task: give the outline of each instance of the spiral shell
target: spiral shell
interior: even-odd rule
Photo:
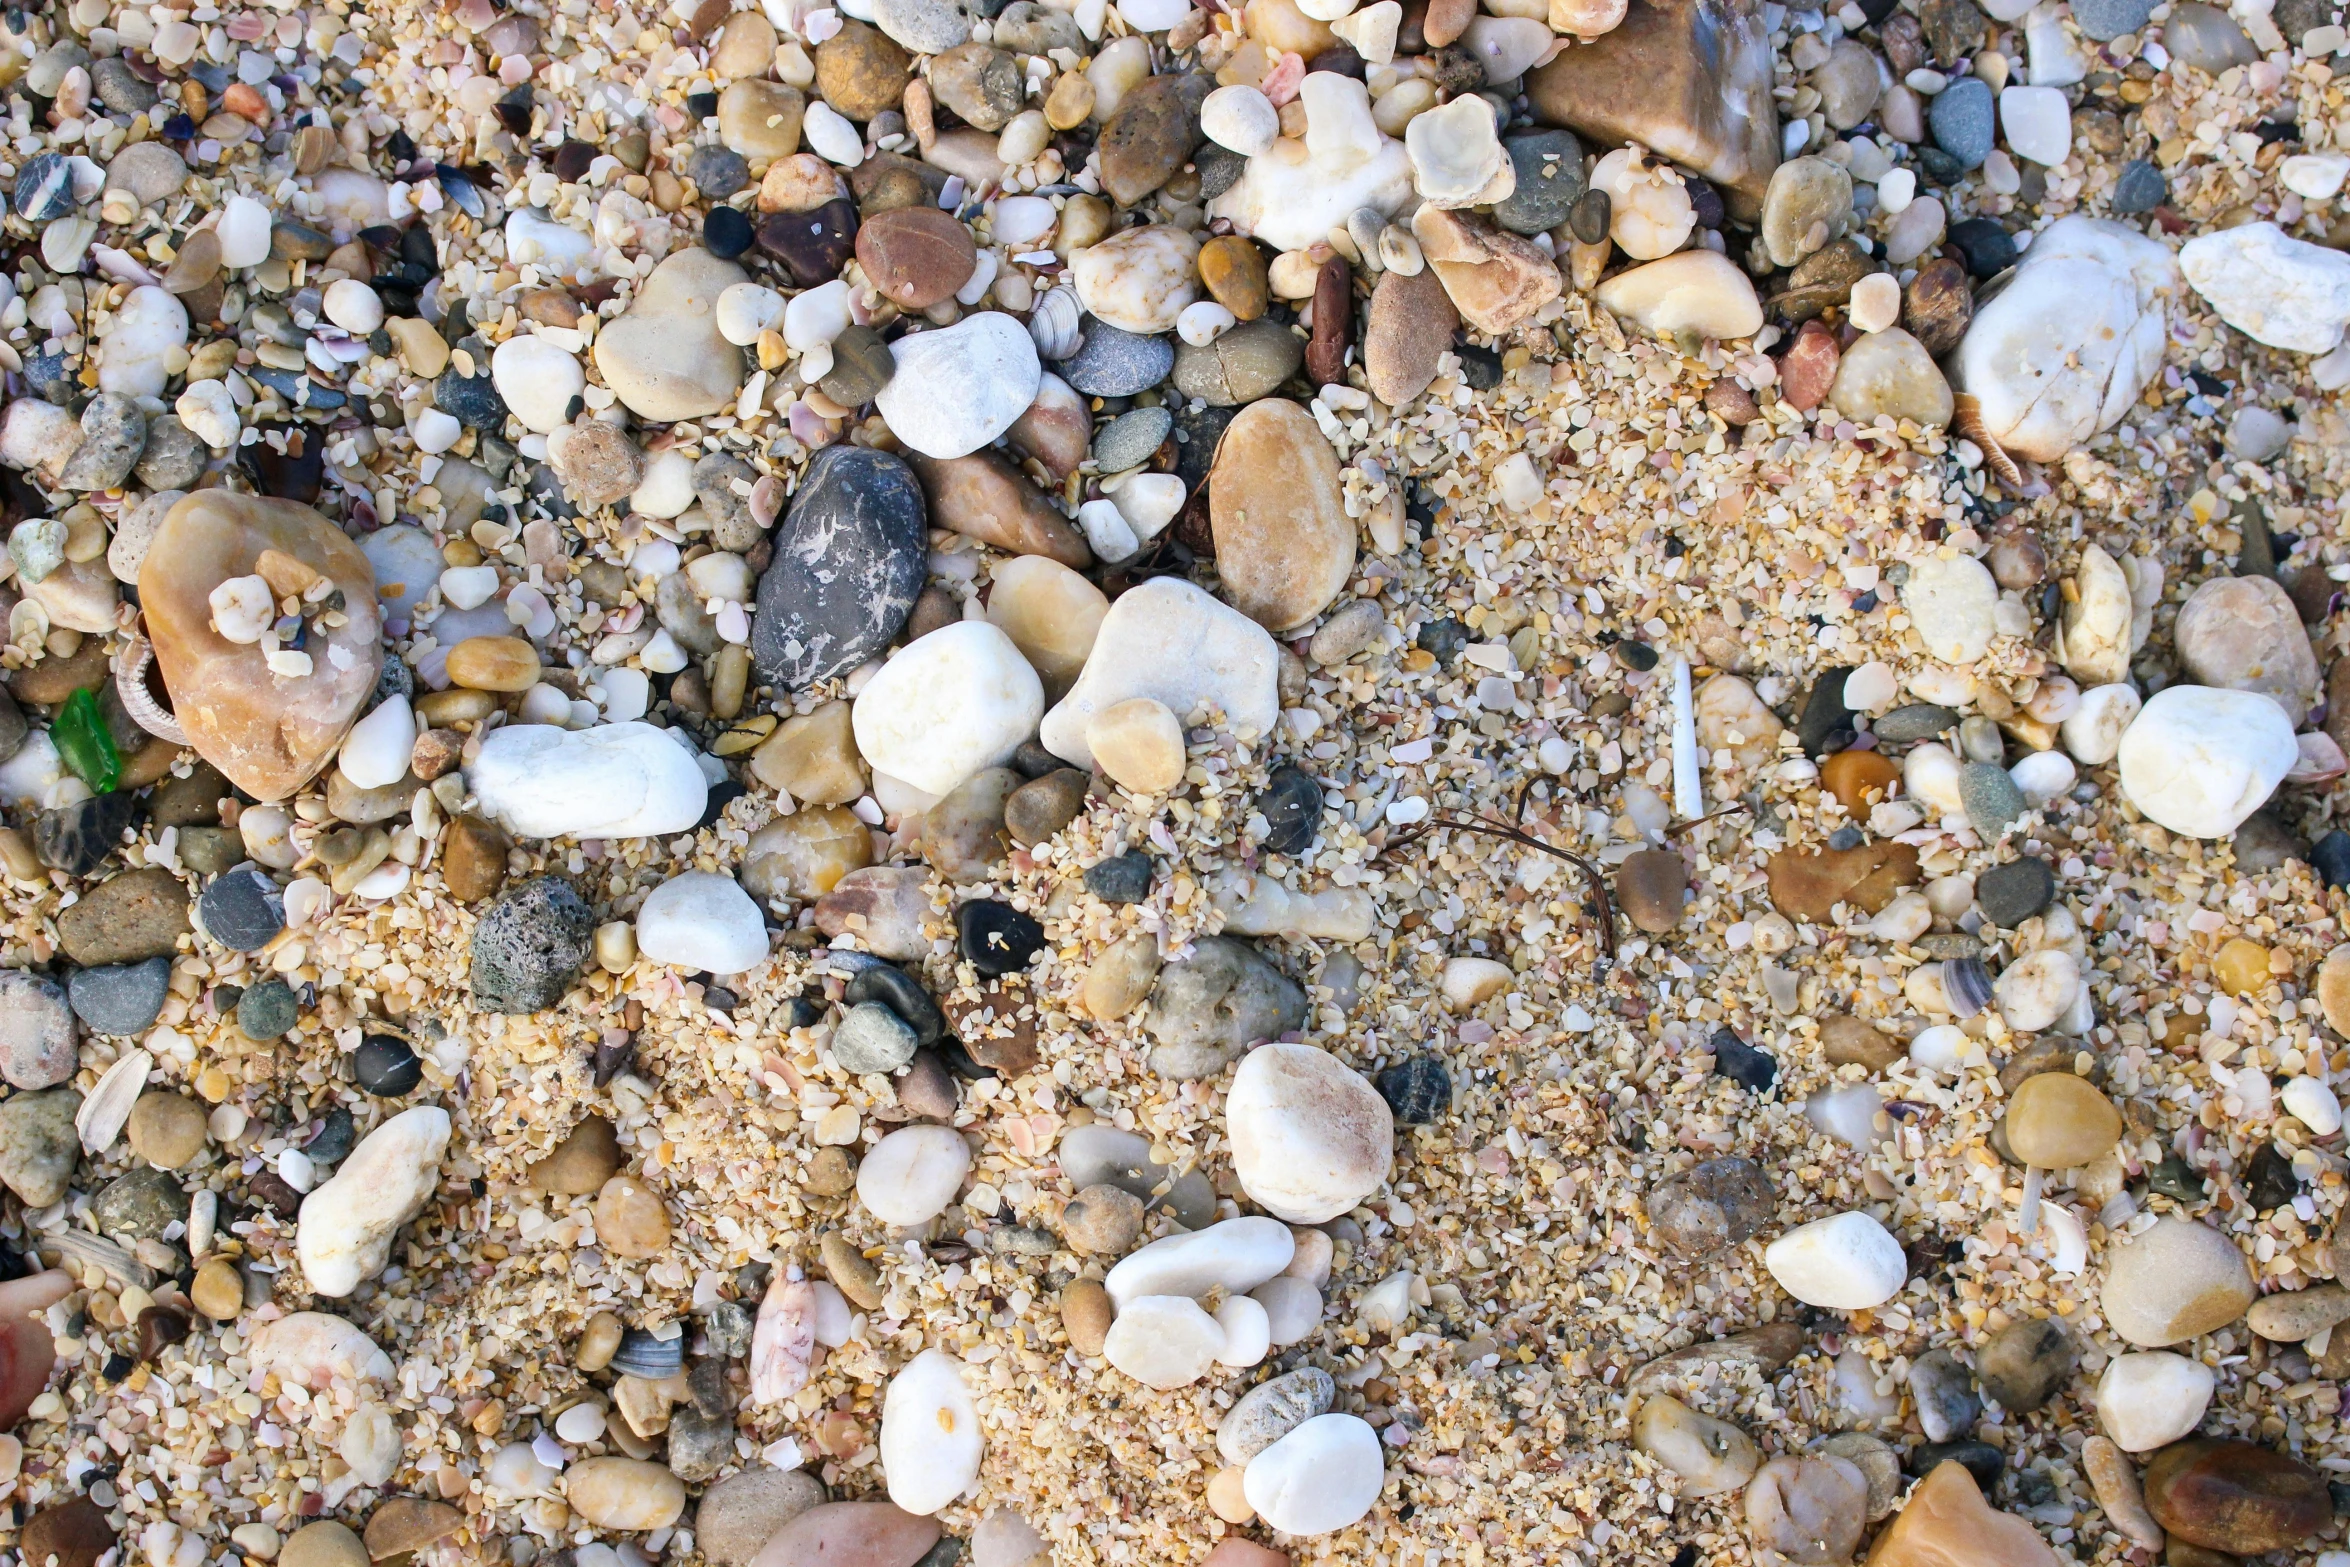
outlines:
[[[1041,358],[1050,361],[1066,359],[1077,352],[1083,341],[1080,325],[1081,310],[1075,289],[1063,286],[1052,289],[1039,300],[1032,313],[1029,324],[1032,337]]]
[[[1945,993],[1956,1015],[1963,1020],[1983,1011],[1991,1002],[1993,993],[1991,980],[1985,965],[1977,958],[1946,959],[1942,966],[1942,980]]]
[[[155,663],[152,647],[143,633],[143,623],[134,623],[128,630],[126,640],[112,660],[112,670],[119,699],[125,711],[146,732],[177,745],[188,745],[188,734],[156,694],[163,689],[160,673]]]
[[[1979,399],[1971,394],[1959,393],[1953,399],[1952,427],[1963,437],[1981,449],[1986,463],[2002,482],[2012,487],[2020,488],[2024,482],[2021,469],[2000,443],[1989,431],[1982,417]]]

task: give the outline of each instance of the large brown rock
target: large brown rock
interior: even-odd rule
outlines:
[[[1469,324],[1486,333],[1505,333],[1531,318],[1542,305],[1561,294],[1564,284],[1555,263],[1530,241],[1455,211],[1422,206],[1412,220],[1413,232],[1454,307]]]
[[[1077,570],[1089,567],[1094,560],[1083,534],[1000,454],[985,449],[960,458],[934,459],[907,452],[927,498],[931,523],[1014,554],[1044,556]]]
[[[969,231],[955,215],[928,206],[912,206],[875,214],[862,224],[855,239],[856,254],[874,288],[903,309],[920,312],[949,298],[970,279],[976,264],[976,249]]]
[[[1451,346],[1460,317],[1437,274],[1425,269],[1411,276],[1390,270],[1382,275],[1372,295],[1363,349],[1364,369],[1372,395],[1392,407],[1399,407],[1421,394],[1436,376],[1442,353]]]
[[[1867,914],[1879,913],[1902,888],[1918,883],[1921,874],[1917,850],[1912,846],[1880,840],[1843,850],[1803,851],[1785,848],[1772,856],[1767,867],[1769,894],[1774,907],[1791,918],[1814,922],[1826,920],[1837,902],[1844,902]]]
[[[84,1496],[75,1496],[46,1508],[25,1522],[19,1544],[21,1559],[29,1567],[93,1567],[99,1558],[117,1545],[117,1536],[104,1511]]]
[[[155,866],[118,875],[92,889],[78,902],[55,917],[61,946],[72,961],[86,967],[135,962],[174,954],[178,937],[190,930],[188,891],[172,874]]]
[[[1602,37],[1576,45],[1527,75],[1526,87],[1537,118],[1590,136],[1603,146],[1637,142],[1723,186],[1733,217],[1756,217],[1771,175],[1780,161],[1780,133],[1773,96],[1773,56],[1759,6],[1752,0],[1631,0],[1622,23]]]
[[[2058,1567],[2059,1559],[2028,1521],[1990,1507],[1964,1464],[1946,1460],[1935,1467],[1913,1490],[1901,1512],[1879,1537],[1866,1559],[1866,1567]]]
[[[751,1567],[913,1567],[938,1540],[941,1528],[934,1518],[908,1513],[886,1502],[844,1502],[819,1505],[799,1514],[775,1533],[752,1560]]]
[[[2332,1520],[2333,1513],[2326,1476],[2313,1467],[2258,1445],[2230,1439],[2194,1439],[2163,1448],[2149,1462],[2143,1476],[2146,1505],[2156,1521],[2173,1537],[2207,1549],[2249,1556],[2296,1547]]]
[[[1276,633],[1312,619],[1331,603],[1345,584],[1355,559],[1355,527],[1345,511],[1336,455],[1315,421],[1301,406],[1283,399],[1269,398],[1251,404],[1231,421],[1219,443],[1210,477],[1210,513],[1219,573],[1233,606]]]
[[[354,543],[316,510],[293,502],[214,489],[190,494],[166,513],[140,571],[140,598],[156,661],[190,745],[228,779],[260,800],[292,795],[326,764],[374,689],[382,662],[381,621],[372,566]],[[289,677],[271,673],[260,646],[233,643],[213,629],[209,596],[223,581],[252,575],[264,550],[280,551],[330,579],[343,596],[346,624],[310,640],[311,674]]]
[[[1198,108],[1215,86],[1213,79],[1200,75],[1151,77],[1127,93],[1102,129],[1097,144],[1102,187],[1119,206],[1131,206],[1160,187],[1186,164],[1198,139]]]

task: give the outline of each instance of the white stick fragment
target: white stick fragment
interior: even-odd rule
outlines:
[[[1691,680],[1691,667],[1686,657],[1676,656],[1673,673],[1673,725],[1672,752],[1675,812],[1685,820],[1702,816],[1705,811],[1704,794],[1699,768]]]

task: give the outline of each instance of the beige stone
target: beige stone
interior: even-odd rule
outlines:
[[[852,704],[834,700],[807,714],[786,719],[752,754],[751,767],[759,782],[786,794],[798,803],[831,806],[847,805],[866,793],[867,774],[856,747],[851,724]]]
[[[628,312],[599,331],[593,350],[597,369],[621,402],[643,419],[674,423],[714,412],[731,402],[739,385],[743,354],[716,329],[715,306],[718,295],[747,276],[742,268],[696,247],[668,257],[640,286]]]
[[[1116,703],[1091,717],[1087,726],[1087,742],[1097,766],[1122,787],[1139,794],[1161,794],[1177,786],[1184,774],[1186,756],[1182,724],[1164,704],[1144,695]]]
[[[1107,948],[1089,967],[1080,993],[1086,1011],[1097,1020],[1110,1021],[1126,1015],[1148,998],[1161,966],[1157,937],[1146,931],[1130,934]]]
[[[1563,293],[1563,280],[1554,262],[1530,241],[1459,212],[1422,205],[1411,221],[1413,233],[1460,316],[1479,331],[1505,333],[1533,317],[1543,304]]]
[[[1109,608],[1109,600],[1096,585],[1067,566],[1042,556],[1019,556],[996,565],[985,611],[989,621],[1005,632],[1042,679],[1050,699],[1063,694],[1082,669]]]
[[[1356,526],[1346,514],[1336,454],[1312,417],[1298,403],[1269,397],[1248,406],[1231,421],[1219,443],[1210,480],[1210,511],[1219,574],[1232,605],[1271,631],[1282,632],[1310,620],[1330,604],[1345,585],[1356,557]]]

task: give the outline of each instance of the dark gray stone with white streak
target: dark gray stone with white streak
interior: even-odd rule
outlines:
[[[882,652],[902,629],[925,579],[927,513],[923,492],[910,466],[898,456],[860,447],[835,446],[818,453],[774,539],[774,560],[760,580],[751,648],[761,680],[792,691],[846,673]]]

